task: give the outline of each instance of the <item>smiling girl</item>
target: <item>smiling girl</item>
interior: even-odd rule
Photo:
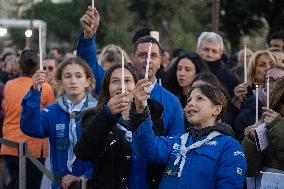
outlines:
[[[151,131],[152,123],[148,112],[148,107],[144,108],[143,104],[143,100],[147,99],[147,91],[144,90],[145,82],[138,83],[136,87],[140,88],[135,95],[135,107],[131,109],[130,114],[133,132],[135,130],[134,141],[137,150],[141,157],[155,162],[166,163],[167,165],[159,188],[164,189],[168,188],[175,189],[193,189],[198,187],[200,189],[230,188],[241,189],[243,186],[243,180],[245,175],[246,163],[242,147],[238,142],[231,137],[232,133],[231,128],[227,125],[220,123],[220,118],[226,109],[227,101],[225,96],[220,89],[208,84],[198,85],[192,88],[189,92],[189,96],[188,103],[185,109],[187,118],[194,127],[190,129],[188,133],[174,137],[155,137]],[[140,114],[144,119],[137,120],[137,116],[131,116],[135,112]]]
[[[92,173],[92,167],[90,162],[85,162],[77,159],[73,152],[73,148],[81,133],[81,128],[78,123],[80,118],[80,112],[87,109],[95,107],[97,102],[89,93],[93,86],[94,78],[91,70],[87,64],[80,58],[71,58],[60,64],[56,73],[56,79],[62,90],[62,94],[58,99],[56,103],[46,107],[41,112],[39,107],[40,103],[41,92],[40,88],[46,78],[45,71],[39,70],[33,75],[33,85],[28,93],[24,98],[22,103],[21,124],[21,128],[24,133],[35,138],[49,138],[50,145],[51,165],[53,173],[56,177],[62,178],[62,187],[58,185],[52,185],[53,189],[61,188],[65,189],[69,188],[70,184],[75,181],[78,181],[80,176],[90,177]]]

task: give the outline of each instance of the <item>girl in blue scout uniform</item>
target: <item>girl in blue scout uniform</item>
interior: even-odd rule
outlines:
[[[167,163],[163,178],[159,188],[164,189],[227,189],[229,188],[242,189],[246,168],[246,162],[243,150],[240,144],[229,135],[233,134],[232,130],[229,126],[219,122],[220,118],[226,109],[227,101],[225,96],[220,89],[208,84],[197,85],[189,91],[189,97],[185,112],[188,120],[194,127],[189,129],[189,132],[180,136],[172,137],[155,137],[151,128],[153,123],[149,115],[148,105],[145,107],[143,102],[147,97],[148,92],[147,88],[149,85],[146,80],[137,83],[135,92],[135,105],[131,106],[130,115],[130,122],[132,130],[135,131],[133,140],[138,153],[143,157],[154,162]],[[140,113],[138,117],[136,113]]]
[[[40,110],[41,86],[45,80],[45,71],[39,70],[33,75],[33,85],[28,93],[24,98],[22,104],[21,122],[20,123],[22,131],[29,136],[37,138],[43,138],[48,137],[50,144],[51,166],[53,174],[57,177],[62,178],[62,186],[56,185],[52,185],[52,189],[67,189],[73,181],[78,181],[80,176],[84,176],[88,178],[92,175],[92,163],[77,159],[73,151],[73,149],[81,133],[81,129],[79,125],[80,112],[96,106],[97,102],[89,93],[93,86],[94,82],[94,77],[90,68],[81,58],[71,58],[60,64],[56,73],[56,78],[59,86],[62,90],[62,94],[54,104],[47,106],[41,111]]]
[[[134,146],[132,138],[132,133],[129,128],[129,114],[130,104],[133,100],[133,91],[137,82],[137,77],[133,68],[129,65],[125,65],[125,93],[122,93],[121,74],[121,65],[114,65],[106,72],[98,100],[98,106],[94,109],[90,109],[83,113],[81,120],[81,125],[85,128],[75,147],[74,151],[77,157],[83,160],[89,160],[93,162],[94,168],[93,179],[88,181],[88,185],[97,189],[149,189],[150,187],[157,188],[161,179],[164,167],[159,167],[156,165],[149,165],[148,161],[139,157]],[[155,135],[163,135],[165,131],[162,120],[163,106],[153,100],[149,100],[150,109],[153,122],[153,128]]]

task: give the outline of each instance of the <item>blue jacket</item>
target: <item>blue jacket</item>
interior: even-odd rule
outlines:
[[[98,96],[99,94],[99,92],[102,86],[103,79],[104,77],[105,71],[101,65],[99,64],[98,64],[96,52],[96,46],[95,39],[93,38],[88,39],[84,39],[83,35],[81,34],[78,39],[77,46],[77,55],[82,58],[85,59],[91,68],[94,74],[96,82],[95,91]]]
[[[20,123],[20,127],[22,132],[32,137],[39,138],[44,138],[48,137],[50,145],[50,151],[51,167],[52,171],[55,176],[60,178],[68,174],[71,174],[77,176],[85,175],[87,178],[91,178],[92,174],[92,163],[90,162],[80,160],[77,158],[73,165],[72,173],[68,171],[67,165],[69,142],[69,114],[64,111],[57,103],[47,106],[40,112],[40,98],[41,92],[31,89],[24,98],[22,102],[22,110]],[[81,133],[81,129],[79,125],[79,116],[76,116],[76,126],[77,124],[76,133],[79,138]],[[91,107],[95,106],[97,102],[93,99],[89,98]],[[59,186],[55,186],[54,184],[53,188],[62,188]]]
[[[134,135],[134,142],[137,150],[140,156],[154,162],[167,163],[163,178],[159,188],[164,189],[218,189],[242,189],[246,168],[246,162],[243,150],[240,144],[230,136],[224,135],[218,136],[202,146],[192,150],[187,153],[184,167],[181,176],[178,177],[180,162],[174,166],[174,163],[179,153],[181,141],[180,136],[170,137],[155,137],[152,131],[152,122],[149,115],[145,121],[140,125],[137,131]],[[192,135],[190,135],[185,146],[187,147],[194,143]],[[204,136],[196,140],[198,141],[203,139],[206,137]]]
[[[150,98],[160,103],[164,106],[164,112],[163,116],[164,126],[166,133],[165,135],[169,136],[173,136],[184,132],[184,126],[183,111],[180,103],[177,97],[156,83],[151,93]],[[80,35],[77,45],[77,50],[78,56],[86,60],[92,69],[95,76],[96,82],[96,93],[98,94],[100,89],[102,85],[103,78],[105,73],[104,69],[98,63],[96,56],[96,47],[95,38],[84,39],[83,35]]]
[[[165,130],[165,135],[172,136],[180,134],[184,132],[184,124],[183,111],[180,103],[177,97],[172,94],[164,88],[156,83],[151,93],[150,98],[158,102],[163,105],[164,109],[163,116],[163,122]],[[96,82],[96,93],[98,94],[101,87],[105,71],[98,63],[96,56],[96,47],[95,38],[85,39],[84,40],[83,35],[80,35],[77,46],[77,50],[78,56],[86,60],[92,69],[95,76]],[[134,146],[132,146],[133,153],[132,160],[132,164],[130,178],[131,182],[129,184],[129,188],[144,188],[144,189],[148,188],[145,177],[146,177],[147,161],[142,159],[136,155]],[[138,175],[133,173],[138,172],[134,170],[141,170]]]

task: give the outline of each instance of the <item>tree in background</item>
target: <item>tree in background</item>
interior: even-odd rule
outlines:
[[[142,26],[151,28],[160,32],[160,38],[161,42],[166,49],[172,49],[177,47],[187,49],[185,50],[195,51],[197,38],[201,31],[209,29],[209,24],[206,25],[198,20],[207,16],[202,11],[206,4],[206,1],[182,0],[162,0],[164,1],[156,0],[131,0],[131,7],[133,11],[137,11],[138,15],[138,23],[141,28]]]
[[[106,0],[102,1],[98,0],[95,2],[96,6],[100,13],[101,17],[101,21],[97,36],[98,42],[101,47],[110,43],[120,45],[125,49],[130,50],[131,46],[132,37],[137,21],[136,11],[131,11],[131,7],[130,0]]]
[[[221,26],[220,31],[223,33],[230,43],[232,53],[238,51],[240,44],[240,40],[242,36],[247,35],[245,36],[253,35],[253,33],[263,32],[262,28],[264,27],[266,21],[268,25],[268,35],[263,37],[267,38],[273,33],[284,29],[284,0],[251,0],[247,1],[239,0],[221,0],[221,15]]]
[[[257,11],[259,11],[263,13],[263,17],[265,18],[269,25],[269,28],[268,37],[273,33],[278,32],[276,31],[284,30],[284,1],[282,0],[260,0],[259,3],[261,6]]]
[[[99,49],[107,44],[112,43],[120,45],[129,51],[131,47],[131,40],[134,33],[138,28],[147,27],[160,31],[160,39],[162,44],[166,49],[171,50],[175,48],[183,48],[191,51],[195,51],[197,38],[202,31],[211,31],[211,11],[212,1],[204,0],[194,1],[196,0],[99,0],[95,0],[95,4],[101,15],[101,24],[96,37]],[[240,46],[242,37],[257,34],[264,36],[263,29],[266,21],[269,28],[268,35],[276,31],[284,29],[284,0],[251,0],[247,1],[239,0],[221,0],[220,34],[229,42],[232,52],[236,52]],[[91,0],[74,0],[69,3],[52,4],[50,0],[46,0],[36,4],[34,8],[34,18],[43,20],[47,22],[48,38],[49,47],[57,46],[71,49],[75,48],[76,38],[81,31],[79,20],[84,13],[87,7],[91,5]],[[29,18],[29,11],[25,11],[24,18]],[[37,43],[36,35],[33,42]]]
[[[35,18],[43,20],[47,22],[47,42],[55,42],[58,44],[49,44],[49,46],[58,46],[62,47],[68,50],[75,49],[76,39],[81,31],[80,19],[86,10],[88,6],[90,6],[91,1],[83,0],[79,1],[75,0],[69,3],[63,3],[55,4],[49,1],[42,2],[35,5],[34,12]],[[126,48],[129,43],[130,45],[131,36],[129,36],[129,32],[134,25],[135,19],[135,14],[127,10],[127,7],[129,3],[129,0],[117,0],[113,1],[107,0],[102,1],[95,1],[96,7],[100,11],[101,17],[101,21],[100,28],[96,37],[98,42],[98,47],[105,45],[109,43],[113,43],[118,44]],[[25,17],[29,18],[28,17],[29,11],[27,11]]]

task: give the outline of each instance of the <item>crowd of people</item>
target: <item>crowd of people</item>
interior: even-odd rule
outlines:
[[[177,49],[172,53],[163,48],[157,39],[150,35],[151,29],[146,28],[137,31],[133,37],[132,52],[129,53],[118,45],[109,44],[100,50],[96,48],[96,34],[100,24],[100,15],[95,7],[89,7],[80,20],[83,32],[79,35],[76,50],[77,56],[72,53],[62,55],[59,49],[52,49],[43,60],[43,69],[40,69],[38,53],[31,49],[25,49],[18,54],[8,47],[2,52],[0,68],[0,96],[1,104],[0,113],[1,137],[15,142],[26,141],[28,150],[42,163],[49,157],[52,173],[61,180],[61,184],[50,184],[53,189],[71,189],[72,184],[80,181],[83,176],[88,179],[87,188],[92,189],[189,189],[202,188],[211,189],[246,188],[246,177],[257,178],[264,169],[269,168],[279,171],[284,171],[284,32],[277,32],[269,38],[269,49],[240,49],[235,62],[226,56],[222,36],[213,32],[202,32],[198,38],[195,52],[190,52],[185,49]],[[19,163],[18,150],[6,145],[1,145],[1,158],[4,163],[2,185],[4,189],[15,189],[19,187]],[[27,160],[26,186],[30,189],[39,189],[43,175],[31,161]],[[268,145],[263,151],[257,148],[258,137],[255,130],[265,123]]]

